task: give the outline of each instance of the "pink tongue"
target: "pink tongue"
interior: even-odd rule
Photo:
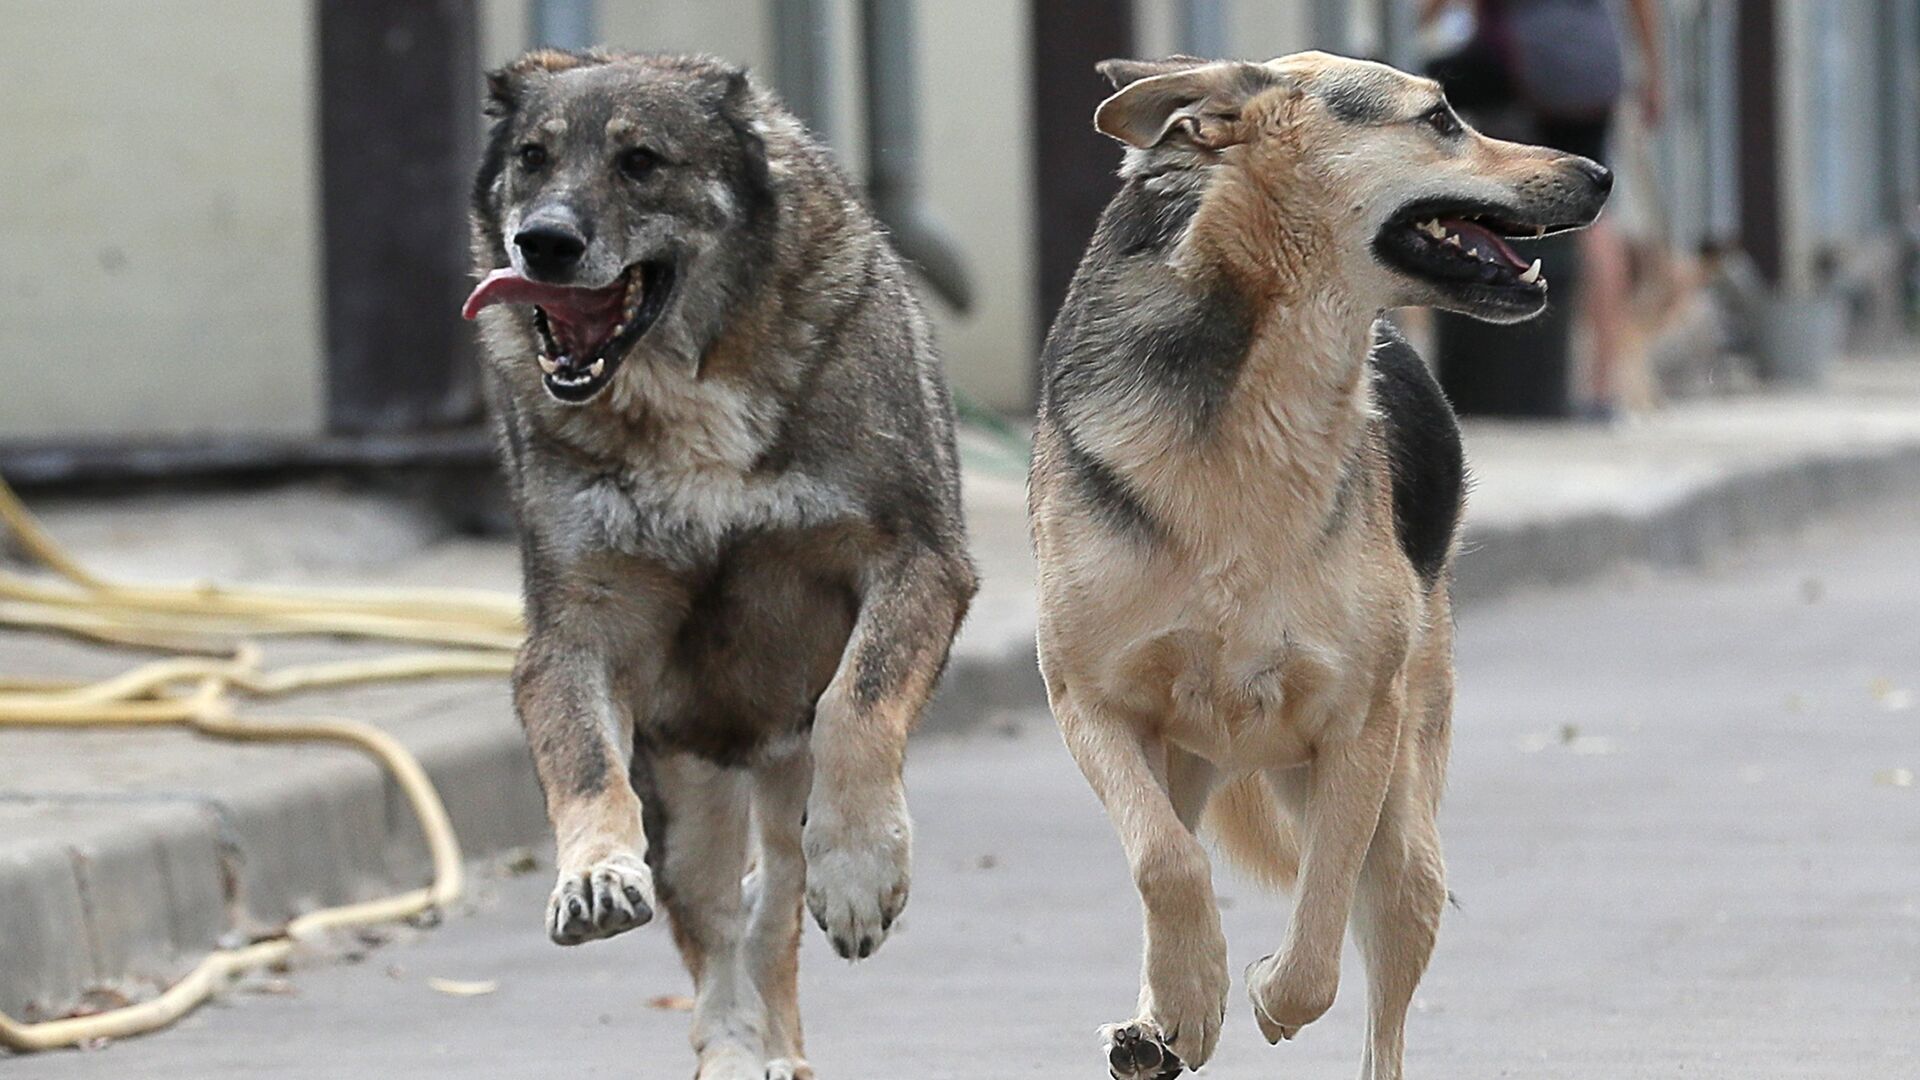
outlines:
[[[1482,249],[1497,254],[1515,269],[1525,270],[1531,265],[1529,261],[1523,259],[1500,236],[1477,224],[1456,219],[1445,219],[1440,222],[1448,230],[1459,234]]]
[[[480,311],[494,304],[535,304],[547,309],[550,315],[573,321],[582,320],[605,313],[609,307],[617,305],[625,291],[620,283],[598,290],[547,284],[529,280],[511,268],[500,268],[489,273],[471,293],[463,305],[462,314],[468,320],[474,319]]]

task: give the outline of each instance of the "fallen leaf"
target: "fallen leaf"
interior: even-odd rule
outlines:
[[[649,999],[646,1003],[647,1007],[658,1011],[691,1012],[694,1006],[694,1000],[688,997],[679,995],[662,995]]]
[[[1909,788],[1913,786],[1915,781],[1915,775],[1911,769],[1903,768],[1895,768],[1881,771],[1875,775],[1875,783],[1881,786],[1901,788]]]
[[[429,986],[438,992],[452,996],[463,997],[483,996],[494,993],[500,984],[494,980],[465,981],[431,977],[427,981]]]

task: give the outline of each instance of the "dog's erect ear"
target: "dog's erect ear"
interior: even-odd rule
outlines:
[[[1177,54],[1157,60],[1127,59],[1116,58],[1103,61],[1096,65],[1096,71],[1108,80],[1115,90],[1120,90],[1133,83],[1145,78],[1188,70],[1206,65],[1209,61],[1196,57]]]
[[[548,48],[542,48],[524,54],[508,65],[487,73],[487,95],[483,110],[487,116],[500,117],[513,113],[520,105],[530,80],[545,75],[606,62],[607,56],[596,51],[574,52]]]
[[[1178,141],[1205,149],[1217,149],[1231,141],[1230,129],[1243,104],[1260,91],[1282,84],[1284,78],[1264,65],[1234,61],[1195,64],[1164,73],[1145,75],[1126,82],[1095,111],[1095,126],[1100,132],[1138,149],[1147,149]]]
[[[512,73],[511,68],[502,68],[488,72],[486,76],[487,92],[483,108],[484,115],[497,118],[508,116],[517,111],[522,95],[522,89],[519,77]]]

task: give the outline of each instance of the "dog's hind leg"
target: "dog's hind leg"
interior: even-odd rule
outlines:
[[[1361,1080],[1401,1080],[1406,1013],[1431,955],[1446,898],[1443,859],[1431,804],[1419,790],[1421,783],[1403,774],[1395,778],[1359,879],[1354,914],[1355,936],[1366,965],[1369,994],[1368,1040]]]
[[[1052,704],[1068,747],[1115,825],[1143,903],[1145,926],[1142,984],[1137,1018],[1103,1028],[1110,1071],[1117,1080],[1151,1080],[1178,1075],[1183,1065],[1198,1067],[1212,1056],[1219,1036],[1229,984],[1226,952],[1207,854],[1192,830],[1203,810],[1212,769],[1185,753],[1171,762],[1164,742],[1148,738],[1126,720],[1057,693]]]
[[[757,842],[756,865],[747,888],[747,966],[764,1002],[768,1021],[766,1080],[810,1080],[813,1071],[806,1065],[797,987],[798,951],[806,886],[806,866],[802,849],[802,834],[812,769],[811,756],[803,749],[786,758],[757,768],[753,775],[753,816]]]
[[[1320,749],[1309,765],[1272,773],[1274,793],[1296,815],[1302,858],[1286,945],[1249,966],[1246,977],[1257,1023],[1270,1044],[1289,1038],[1330,1009],[1338,988],[1341,952],[1358,882],[1395,765],[1403,708],[1398,684],[1380,694],[1354,735]]]
[[[1418,728],[1406,733],[1391,786],[1359,880],[1354,917],[1355,935],[1367,968],[1369,992],[1369,1034],[1361,1080],[1402,1080],[1406,1012],[1431,955],[1447,895],[1443,858],[1436,820],[1449,749],[1452,687],[1450,668],[1443,658],[1432,665],[1433,673],[1422,682],[1431,698]],[[1447,645],[1435,645],[1436,655],[1444,657]]]
[[[660,894],[671,920],[675,939],[696,988],[690,1039],[700,1061],[695,1080],[763,1080],[768,1020],[763,1000],[747,964],[742,880],[748,865],[749,803],[747,773],[715,766],[687,754],[655,758],[652,769],[665,836],[657,838]]]

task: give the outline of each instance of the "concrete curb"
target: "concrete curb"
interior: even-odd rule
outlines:
[[[78,839],[0,849],[0,1010],[24,1019],[60,1014],[91,987],[112,986],[139,993],[176,978],[235,924],[248,931],[314,907],[393,891],[423,882],[429,864],[399,791],[369,762],[328,758],[290,775],[278,774],[219,801],[186,795],[129,800],[121,812],[99,816]],[[1645,513],[1599,512],[1510,528],[1469,527],[1455,591],[1466,603],[1479,602],[1527,587],[1570,583],[1631,563],[1690,565],[1741,541],[1792,530],[1828,512],[1920,492],[1920,446],[1827,455],[1732,472]],[[546,841],[546,824],[518,728],[494,723],[482,726],[445,725],[415,750],[442,793],[469,858]],[[965,637],[921,729],[936,734],[966,730],[1001,712],[1044,705],[1029,617],[1016,612]]]
[[[1531,587],[1566,584],[1587,579],[1623,565],[1691,566],[1747,540],[1792,532],[1825,515],[1875,502],[1920,493],[1920,445],[1892,449],[1819,455],[1732,473],[1645,513],[1597,512],[1516,527],[1481,529],[1468,522],[1454,593],[1464,603],[1483,601]]]

